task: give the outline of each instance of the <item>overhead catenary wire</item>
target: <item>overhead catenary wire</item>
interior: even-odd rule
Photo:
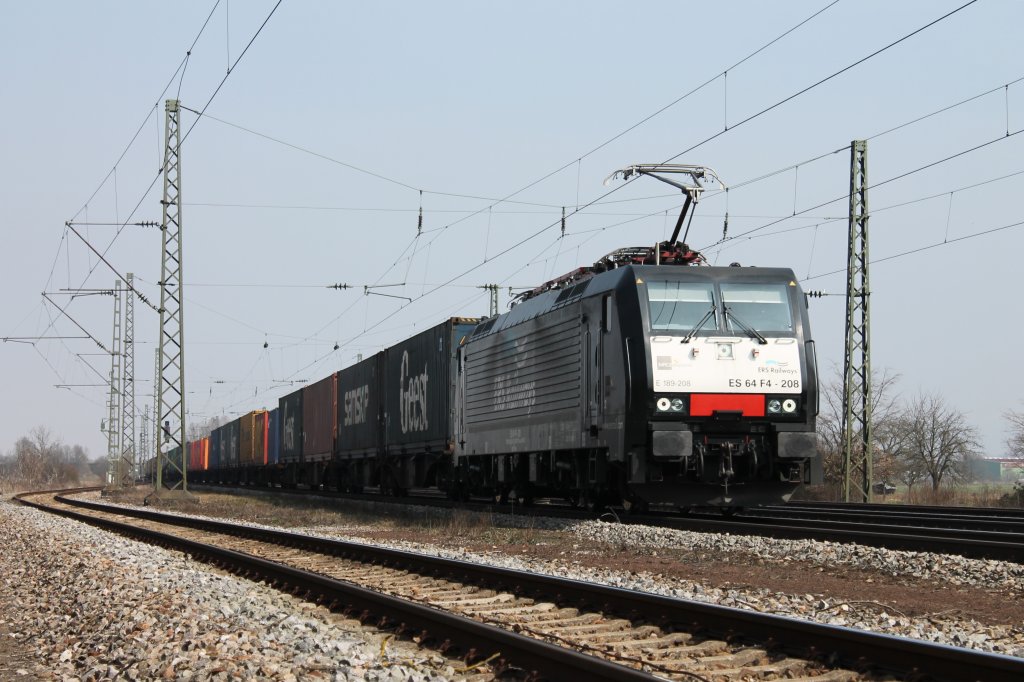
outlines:
[[[105,256],[121,234],[123,230],[132,219],[155,185],[164,169],[160,168],[157,172],[135,206],[131,213],[127,218],[125,222],[117,231],[102,253],[98,251],[83,237],[79,234],[80,238],[117,274],[117,271],[105,260]],[[245,55],[253,43],[263,30],[273,15],[277,10],[283,0],[278,0],[267,16],[252,37],[236,60],[232,68],[232,71]],[[207,100],[203,108],[203,112],[209,106],[220,91],[230,74],[230,70],[220,81],[214,91]],[[183,144],[191,132],[198,123],[199,119],[197,118],[188,129],[185,134],[181,139],[180,144]],[[90,277],[99,263],[90,268],[83,284],[87,282]],[[143,302],[153,308],[152,304],[143,299]],[[193,47],[198,39],[198,35],[193,43]],[[121,279],[128,283],[123,277]],[[206,21],[209,22],[209,16]],[[204,22],[204,30],[206,25]]]
[[[870,185],[867,189],[874,189],[899,180],[958,158],[965,155],[1011,138],[1023,132],[1023,128],[1004,136],[1002,135],[987,141],[962,150],[950,155]],[[847,199],[849,195],[843,194],[834,198],[817,204],[797,212],[792,216],[780,218],[771,222],[735,235],[723,241],[719,241],[702,248],[702,250],[712,248],[726,242],[742,238],[807,212],[821,208],[833,203]]]
[[[494,257],[493,257],[491,258],[490,259],[490,260],[494,260]],[[582,158],[582,157],[581,156],[581,158]],[[609,192],[609,194],[610,194],[610,193]]]
[[[1024,220],[1023,220],[950,239],[946,239],[880,258],[870,260],[868,264],[872,265],[885,262],[960,242],[969,240],[1020,227],[1024,226]],[[846,272],[845,267],[835,270],[806,277],[803,281],[807,281]]]
[[[631,130],[645,122],[654,116],[658,114],[687,97],[697,90],[694,90],[679,98],[678,98],[673,102],[659,110],[650,116],[642,120],[633,126],[623,131],[589,151],[585,154],[578,157],[575,161],[570,163],[566,167],[576,164],[579,170],[582,159],[598,150],[618,138],[627,133]],[[732,69],[739,65],[770,45],[779,40],[783,37],[812,19],[816,16],[836,3],[832,2],[825,7],[787,31],[752,53],[748,55],[732,66],[728,69]],[[521,188],[510,194],[506,195],[500,200],[497,201],[489,207],[484,207],[489,210],[493,210],[493,206],[499,203],[508,201],[517,194],[535,185],[559,171],[555,171]],[[348,309],[347,309],[333,320],[313,334],[317,334],[336,320],[343,316]],[[479,210],[464,217],[456,222],[457,223],[476,215],[483,211],[485,209],[479,209]],[[440,287],[434,287],[429,291],[422,291],[419,298],[428,295]],[[381,277],[381,280],[401,259],[400,257]],[[442,228],[438,232],[443,232],[456,223],[453,223]],[[449,286],[453,283],[453,279],[449,281],[439,286]],[[434,240],[431,239],[427,246],[428,255],[429,253],[430,246]],[[607,196],[617,190],[613,190],[602,196]],[[579,203],[577,199],[577,213],[580,209]],[[507,249],[498,255],[506,253],[512,249]],[[489,258],[492,260],[496,256]],[[403,309],[406,306],[402,306]],[[376,323],[380,325],[380,322]]]
[[[117,270],[113,268],[106,259],[106,255],[121,234],[124,229],[134,216],[152,189],[160,175],[162,168],[156,174],[125,221],[115,234],[102,253],[96,250],[89,241],[82,236],[69,225],[74,220],[85,211],[86,217],[86,222],[88,222],[88,208],[89,204],[102,188],[113,174],[116,174],[116,169],[136,140],[148,121],[149,115],[145,119],[122,152],[114,166],[103,179],[100,184],[85,203],[66,224],[65,234],[62,238],[62,242],[65,240],[67,228],[71,228],[89,247],[92,251],[99,255],[101,260],[91,265],[81,285],[83,286],[89,279],[101,261],[107,264],[115,273],[120,278],[127,283]],[[164,96],[179,73],[183,73],[184,68],[192,51],[205,30],[213,13],[217,5],[215,4],[191,46],[186,52],[186,56],[174,73],[162,91],[160,97]],[[235,62],[236,65],[246,53],[281,4],[281,0],[278,0],[266,18]],[[204,110],[213,100],[224,84],[230,72],[228,72],[220,82],[214,92],[207,101]],[[152,308],[156,309],[151,303],[139,294],[139,292],[129,285],[129,288],[147,305]],[[54,320],[51,318],[47,331],[52,327]],[[195,125],[195,121],[188,131],[191,132]],[[157,102],[154,106],[154,112],[159,103],[159,98]],[[50,279],[48,279],[46,284],[47,288],[50,284]],[[96,370],[89,365],[90,369]],[[52,279],[52,270],[50,277]]]
[[[901,207],[915,203],[949,195],[978,187],[994,182],[1017,176],[1024,173],[1024,170],[1021,170],[942,192],[897,203],[892,205],[875,208],[872,213],[877,213],[894,208]],[[189,286],[251,286],[256,287],[279,286],[287,286],[313,288],[320,288],[325,285],[274,285],[254,283],[250,284],[193,284]],[[577,231],[576,235],[594,231],[601,231],[633,221],[623,221],[623,222],[590,230]],[[807,229],[813,226],[803,226],[782,231],[757,236],[769,236],[797,230]],[[844,222],[848,219],[843,215],[842,217],[828,218],[825,222]],[[648,214],[644,214],[640,217],[648,217],[659,214],[660,210]],[[349,285],[353,288],[358,288],[365,285]],[[825,223],[818,223],[812,227],[816,228]],[[920,168],[928,168],[935,164],[929,164]],[[961,154],[953,154],[950,158],[955,158]],[[449,284],[448,286],[461,286],[456,284]],[[897,177],[905,177],[908,173]],[[528,261],[527,265],[536,260]],[[351,348],[351,343],[345,345]],[[887,180],[877,184],[884,184]],[[242,324],[240,320],[233,320]],[[427,282],[422,284],[427,287]],[[438,286],[436,283],[430,286]],[[559,241],[555,240],[554,245]],[[255,330],[257,328],[249,326]],[[293,346],[297,344],[288,344]]]
[[[77,212],[72,216],[72,220],[82,213],[97,195],[131,148],[150,119],[158,109],[159,103],[184,67],[191,52],[199,41],[220,1],[217,0],[196,36],[178,66],[165,85],[153,106],[147,113],[144,119],[129,141],[108,173]]]
[[[783,98],[734,124],[729,132],[760,117],[828,82],[846,72],[887,51],[974,4],[977,0],[970,1],[914,30],[823,78]],[[387,314],[367,329],[371,329],[396,315],[400,311],[443,287],[456,281],[480,268],[485,263],[478,263],[455,275],[443,284],[423,292],[411,302],[402,306]],[[557,220],[544,226],[491,257],[492,261],[514,250],[561,223]],[[722,135],[727,131],[720,131],[691,146],[666,160],[666,164]],[[580,208],[585,208],[617,191],[632,181],[632,179],[600,195]],[[511,197],[541,181],[541,179],[506,196]],[[455,222],[462,222],[467,217]],[[359,337],[358,333],[352,340]],[[574,211],[569,217],[578,212]]]

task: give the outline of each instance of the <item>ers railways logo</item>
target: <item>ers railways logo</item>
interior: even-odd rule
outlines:
[[[419,374],[409,375],[409,356],[408,351],[404,351],[402,356],[400,376],[400,422],[402,433],[426,431],[428,427],[427,412],[427,391],[428,377],[426,363],[424,363],[423,372]]]

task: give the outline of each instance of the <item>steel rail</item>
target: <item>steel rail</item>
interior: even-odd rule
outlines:
[[[952,554],[971,558],[1001,560],[1024,564],[1024,533],[998,532],[993,533],[923,528],[882,523],[869,524],[801,518],[793,520],[710,514],[647,513],[643,514],[620,514],[614,519],[625,524],[657,526],[696,532],[758,536],[785,539],[805,539],[857,544],[899,550]],[[484,512],[511,513],[527,516],[545,516],[564,519],[586,520],[596,518],[593,512],[575,508],[540,504],[524,507],[497,504],[493,502],[457,502],[438,496],[388,497],[370,493],[341,493],[333,491],[284,491],[274,488],[269,494],[280,495],[314,496],[334,500],[351,500],[389,504],[409,504]],[[212,489],[254,492],[269,492],[262,488],[212,486]]]
[[[1008,507],[979,507],[922,505],[875,503],[817,502],[815,501],[797,501],[779,505],[767,505],[763,509],[800,509],[850,511],[876,511],[897,513],[902,512],[934,514],[948,514],[962,516],[974,516],[1024,519],[1024,509]]]
[[[749,518],[722,518],[658,516],[654,517],[622,517],[623,523],[637,523],[699,532],[765,536],[775,538],[845,542],[890,549],[960,555],[969,558],[992,559],[1024,563],[1024,534],[964,531],[959,530],[897,526],[878,524],[820,521],[809,519]]]
[[[840,509],[809,509],[778,507],[746,509],[739,515],[743,518],[802,519],[884,524],[888,526],[899,526],[950,529],[970,531],[1017,533],[1024,539],[1024,518],[918,512]]]
[[[246,554],[187,539],[174,535],[64,509],[57,509],[20,497],[23,504],[191,554],[195,558],[229,568],[238,573],[259,575],[263,579],[289,586],[292,592],[301,593],[306,600],[345,606],[347,611],[361,614],[360,621],[376,614],[378,628],[396,624],[400,633],[417,634],[445,644],[456,643],[461,650],[477,654],[474,658],[485,659],[490,652],[498,653],[500,662],[539,676],[543,679],[562,680],[584,675],[588,680],[650,682],[658,679],[650,674],[454,614],[338,580]],[[122,514],[125,510],[104,505],[91,505],[58,497],[62,503]],[[150,513],[145,515],[123,514],[131,517],[152,519],[173,525],[195,528],[201,527],[191,524],[174,523],[164,515]]]
[[[462,581],[582,607],[592,606],[600,610],[683,630],[711,631],[771,642],[786,651],[803,658],[828,658],[859,669],[869,667],[938,680],[982,680],[996,682],[1024,680],[1024,659],[805,621],[791,618],[685,600],[557,577],[484,565],[344,541],[310,537],[293,532],[251,527],[218,521],[183,517],[145,510],[116,507],[81,500],[60,499],[67,504],[91,508],[188,527],[238,535],[385,565],[433,575],[446,575]]]

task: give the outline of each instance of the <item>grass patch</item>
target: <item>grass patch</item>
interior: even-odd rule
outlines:
[[[334,499],[309,495],[262,491],[193,491],[196,501],[151,500],[148,506],[163,511],[180,512],[286,528],[309,528],[324,532],[334,532],[367,537],[432,542],[465,546],[509,546],[536,545],[547,541],[554,542],[555,532],[538,530],[532,517],[510,517],[500,514],[396,504],[376,501]],[[140,487],[106,495],[112,501],[140,506],[153,489]]]

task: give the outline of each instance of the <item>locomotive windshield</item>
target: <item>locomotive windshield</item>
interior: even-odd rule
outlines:
[[[746,284],[722,283],[720,286],[724,305],[727,309],[726,320],[727,329],[732,332],[741,332],[745,325],[757,331],[792,332],[794,327],[787,288],[785,284]]]
[[[787,285],[782,283],[739,283],[721,282],[717,286],[710,282],[651,281],[646,286],[650,318],[651,333],[681,332],[691,336],[700,331],[713,333],[752,334],[760,338],[760,332],[791,333],[795,330]]]
[[[713,289],[710,283],[650,281],[647,287],[649,300],[651,327],[652,331],[691,331],[703,321],[702,327],[715,329],[718,325],[707,314],[713,305]]]

